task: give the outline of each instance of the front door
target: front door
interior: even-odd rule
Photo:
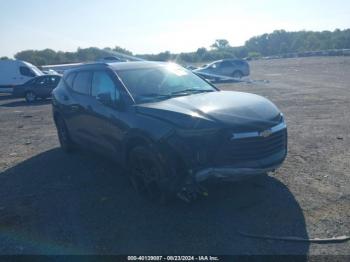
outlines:
[[[121,148],[121,141],[123,133],[123,124],[121,120],[123,112],[117,109],[117,104],[120,99],[120,92],[117,86],[119,84],[114,79],[112,74],[110,72],[103,70],[98,71],[94,71],[92,75],[91,98],[87,107],[88,122],[92,124],[93,142],[99,146],[99,148],[118,157],[120,156]]]

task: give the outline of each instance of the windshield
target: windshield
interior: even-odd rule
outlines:
[[[216,91],[216,89],[199,77],[191,72],[175,64],[168,64],[170,65],[148,68],[133,69],[117,71],[119,76],[134,98],[136,102],[150,102],[154,100],[170,98],[176,96],[180,96],[203,92],[211,92]]]
[[[35,74],[35,75],[39,76],[43,75],[42,71],[37,68],[38,67],[32,66],[30,67],[31,69]]]

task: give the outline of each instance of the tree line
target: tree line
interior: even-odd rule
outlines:
[[[202,47],[193,52],[175,54],[168,51],[162,52],[158,54],[152,54],[134,55],[136,56],[147,60],[162,61],[175,61],[179,63],[187,63],[204,62],[228,58],[243,58],[265,56],[283,55],[283,54],[336,49],[350,49],[350,29],[341,30],[337,29],[333,31],[324,31],[320,32],[306,31],[288,32],[284,30],[276,30],[271,33],[253,37],[246,41],[244,46],[232,47],[228,41],[224,39],[219,39],[214,42],[209,49]],[[128,50],[117,46],[113,48],[106,47],[102,49],[94,47],[86,48],[79,48],[74,52],[69,52],[55,51],[51,49],[37,50],[26,50],[16,53],[14,57],[21,60],[27,61],[38,66],[52,64],[61,64],[90,61],[94,61],[107,56],[112,56],[116,52],[128,55],[134,54]],[[5,56],[0,59],[7,59]]]

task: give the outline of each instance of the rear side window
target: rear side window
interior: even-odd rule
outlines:
[[[91,73],[89,72],[78,72],[74,80],[73,86],[73,90],[78,93],[83,94],[88,94],[90,93],[91,79]]]
[[[65,79],[66,84],[67,83],[70,88],[72,88],[73,84],[73,81],[76,74],[74,73],[69,74]]]
[[[20,66],[19,70],[21,74],[21,75],[31,77],[35,77],[35,75],[33,71],[29,68],[24,66]]]
[[[223,67],[228,67],[232,66],[232,63],[228,61],[223,61],[220,66]]]

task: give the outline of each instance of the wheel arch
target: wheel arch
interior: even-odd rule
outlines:
[[[60,116],[61,118],[61,115],[58,111],[54,110],[53,113],[53,118],[56,125],[57,122],[57,120]]]
[[[177,154],[176,150],[174,150],[170,144],[163,140],[157,141],[153,139],[145,134],[141,133],[134,133],[127,138],[125,143],[124,146],[124,157],[125,163],[127,163],[129,159],[128,158],[131,151],[131,150],[137,146],[146,146],[150,147],[154,150],[161,155],[159,157],[165,162],[169,162],[169,161],[178,166],[181,165],[181,166],[185,166],[185,162],[183,160],[180,155]]]
[[[235,73],[240,73],[242,77],[244,75],[242,70],[240,69],[234,69],[232,73],[233,76]]]
[[[185,161],[177,153],[169,144],[163,141],[155,141],[149,137],[142,135],[136,135],[130,137],[127,141],[125,145],[124,156],[124,162],[127,166],[129,163],[129,158],[133,148],[140,146],[145,146],[150,148],[154,152],[158,155],[159,160],[166,169],[168,173],[173,175],[170,178],[172,182],[168,185],[170,191],[176,192],[182,186],[185,181],[188,174]]]
[[[136,133],[138,134],[131,134],[127,137],[125,142],[124,145],[124,160],[126,164],[128,162],[130,153],[132,149],[138,146],[150,146],[154,144],[155,143],[153,140],[146,136],[147,135]]]

